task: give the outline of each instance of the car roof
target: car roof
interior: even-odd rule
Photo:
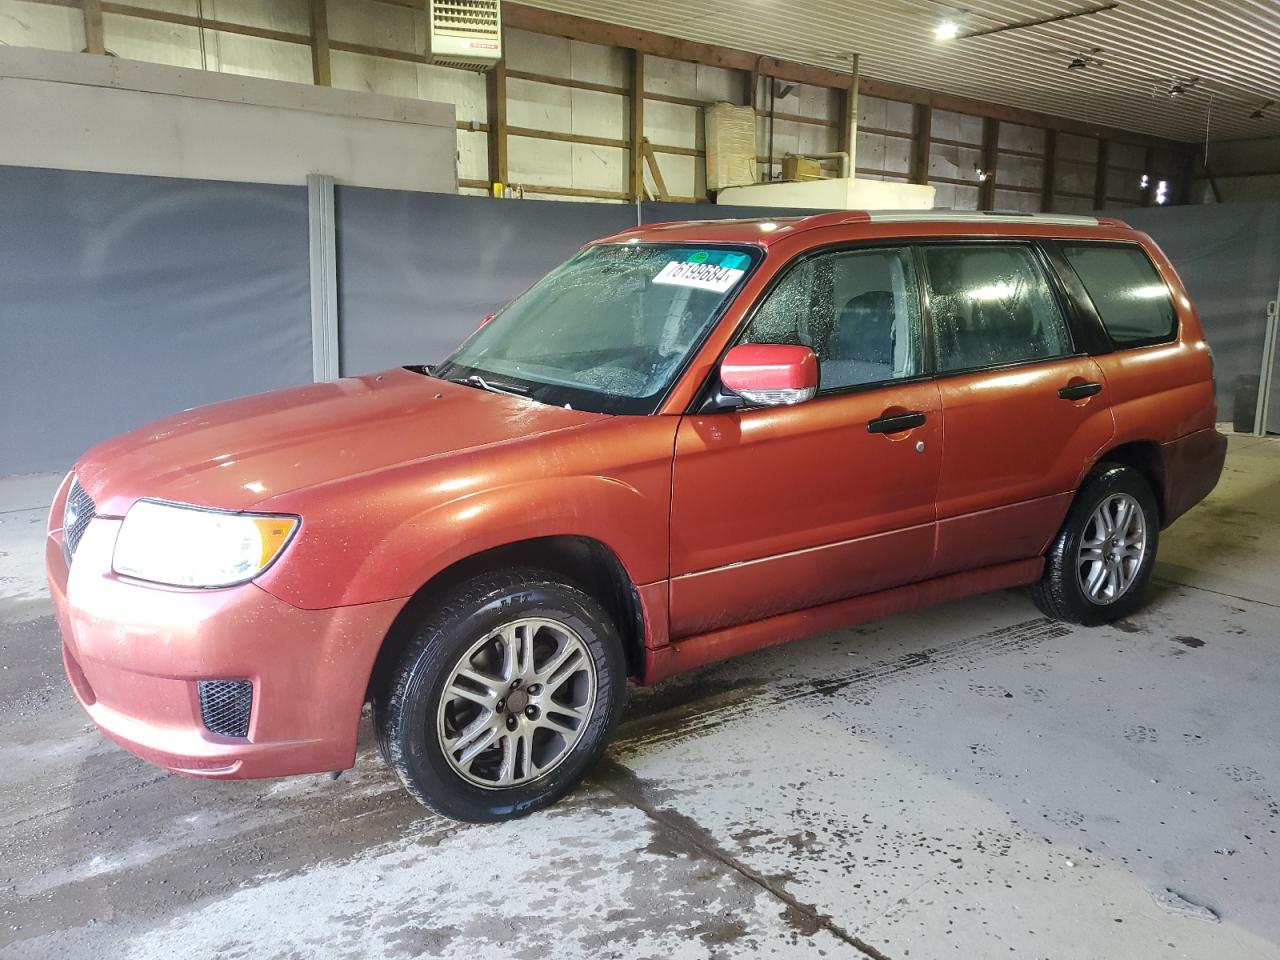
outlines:
[[[932,225],[947,235],[970,232],[964,225],[980,228],[977,232],[1014,236],[1023,234],[1042,236],[1052,232],[1051,228],[1071,228],[1075,236],[1080,228],[1111,228],[1130,229],[1128,224],[1119,219],[1057,214],[1023,214],[1015,212],[982,212],[914,210],[910,211],[841,211],[798,217],[679,221],[643,225],[600,239],[597,243],[647,242],[658,243],[748,243],[766,247],[795,234],[835,226],[864,227],[868,237],[893,236],[893,224],[904,225],[903,235],[919,236]]]

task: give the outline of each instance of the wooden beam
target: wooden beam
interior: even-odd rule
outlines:
[[[250,26],[233,22],[160,10],[104,0],[90,0],[101,12],[134,18],[188,26],[206,30],[230,33],[309,46],[312,42],[311,35]]]
[[[331,86],[331,64],[327,15],[328,0],[310,0],[312,47],[313,83],[319,86]]]
[[[595,83],[545,74],[523,71],[509,70],[505,73],[508,79],[514,79],[605,93],[621,96],[628,96],[629,88]]]
[[[516,137],[607,147],[625,150],[631,145],[629,140],[602,137],[512,126],[507,126],[507,138]]]
[[[642,138],[642,148],[655,184],[656,192],[656,199],[665,200],[671,199],[653,149],[647,138]]]
[[[105,54],[105,48],[101,0],[83,0],[83,18],[85,37],[85,52],[100,55]]]
[[[1057,131],[1049,128],[1046,132],[1045,147],[1045,161],[1042,168],[1041,212],[1052,212],[1055,204],[1057,145]]]
[[[1094,209],[1099,210],[1104,209],[1107,201],[1107,185],[1109,170],[1109,141],[1104,138],[1099,140],[1095,172],[1094,201]]]
[[[488,177],[491,184],[508,184],[508,176],[507,77],[505,58],[486,74],[488,138]]]
[[[927,185],[929,181],[929,162],[932,140],[932,108],[927,104],[916,104],[914,108],[914,126],[915,132],[913,142],[912,172],[911,183]]]
[[[629,52],[630,64],[629,135],[630,141],[628,185],[630,197],[637,202],[644,201],[644,165],[645,155],[643,147],[644,141],[645,87],[645,53],[632,48]]]
[[[995,194],[998,153],[999,121],[989,117],[983,120],[982,167],[986,178],[981,182],[979,192],[979,210],[995,210]]]

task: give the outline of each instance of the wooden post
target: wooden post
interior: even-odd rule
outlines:
[[[912,170],[912,182],[916,184],[927,185],[929,180],[929,158],[931,150],[931,136],[932,108],[928,103],[915,104]]]
[[[100,55],[105,54],[105,47],[101,4],[100,0],[83,0],[83,18],[85,37],[85,52]]]
[[[1107,190],[1109,167],[1109,141],[1103,137],[1099,142],[1096,165],[1094,195],[1094,205],[1096,210],[1104,209],[1107,201]]]
[[[487,121],[489,126],[488,141],[488,177],[491,187],[495,183],[508,185],[506,64],[503,58],[487,75]]]
[[[313,79],[314,85],[331,86],[331,65],[328,26],[327,25],[327,0],[310,0],[312,47]]]
[[[638,202],[643,200],[645,191],[644,174],[645,155],[643,146],[644,136],[644,112],[645,98],[644,61],[645,55],[642,51],[631,49],[630,54],[631,62],[629,155],[630,161],[629,192],[632,199]]]
[[[1042,167],[1042,176],[1041,211],[1047,213],[1053,211],[1055,196],[1057,137],[1057,130],[1049,127],[1046,131],[1045,144],[1045,158]]]
[[[995,194],[998,151],[999,121],[989,117],[983,120],[982,167],[986,178],[980,183],[978,209],[989,211],[995,209]]]

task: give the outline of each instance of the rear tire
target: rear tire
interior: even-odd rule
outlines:
[[[452,819],[477,822],[510,820],[551,804],[572,789],[603,752],[619,715],[625,691],[626,669],[619,632],[601,604],[586,592],[546,571],[525,568],[478,576],[458,586],[435,607],[410,641],[375,708],[375,722],[382,751],[408,791],[419,802]]]
[[[1134,612],[1142,603],[1141,593],[1152,573],[1159,540],[1159,512],[1150,484],[1137,470],[1120,464],[1104,463],[1094,469],[1081,486],[1060,532],[1048,550],[1042,579],[1031,588],[1032,599],[1043,613],[1055,619],[1091,626],[1113,622]]]

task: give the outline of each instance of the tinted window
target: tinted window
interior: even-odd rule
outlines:
[[[904,250],[860,250],[833,252],[807,258],[790,270],[762,304],[743,337],[743,342],[809,345],[820,360],[820,389],[829,390],[917,375],[922,371],[919,308],[916,284],[910,254]]]
[[[1136,246],[1064,245],[1062,250],[1084,285],[1112,339],[1119,345],[1131,345],[1171,339],[1176,330],[1176,314],[1167,286],[1144,251]]]
[[[950,244],[922,247],[927,264],[931,314],[934,327],[937,367],[942,372],[1064,356],[1073,352],[1065,321],[1034,252],[1026,246],[997,244]]]

